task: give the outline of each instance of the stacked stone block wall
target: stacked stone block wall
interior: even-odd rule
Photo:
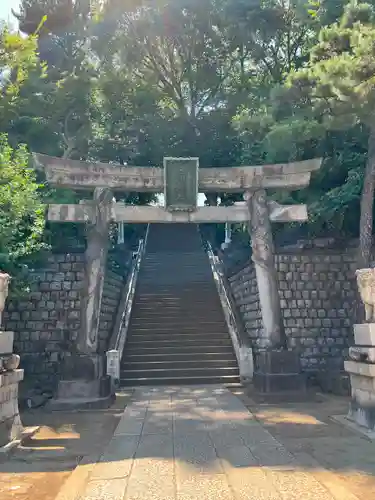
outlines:
[[[240,311],[243,321],[244,326],[254,346],[258,344],[258,336],[261,331],[262,323],[258,289],[256,277],[255,268],[252,262],[247,262],[244,268],[232,275],[229,279],[235,301]]]
[[[129,251],[121,255],[121,261],[114,255],[109,254],[105,279],[103,289],[99,328],[99,352],[103,353],[107,350],[109,341],[112,333],[117,313],[122,291],[127,278],[131,263],[131,254]]]
[[[77,339],[80,326],[81,293],[84,277],[84,252],[65,254],[55,254],[49,255],[46,266],[30,275],[31,283],[30,292],[19,300],[10,300],[4,316],[5,328],[15,332],[14,346],[15,352],[21,354],[21,366],[25,369],[26,377],[41,378],[49,381],[53,385],[58,375],[58,367],[62,352],[69,350]]]
[[[344,250],[305,250],[289,253],[279,252],[276,257],[282,313],[289,345],[300,349],[304,370],[316,372],[325,369],[341,369],[349,347],[353,342],[352,336],[353,308],[356,297],[355,268],[355,254],[352,249]],[[243,268],[228,276],[236,302],[244,320],[245,327],[256,348],[262,346],[262,325],[254,265],[249,260]]]
[[[14,343],[14,351],[21,355],[21,367],[25,369],[25,383],[30,382],[33,387],[36,382],[48,390],[53,390],[59,378],[62,357],[64,353],[74,351],[81,324],[81,294],[84,284],[84,249],[77,252],[50,254],[44,267],[32,273],[30,277],[31,282],[30,291],[23,298],[9,300],[4,315],[4,328],[15,332]],[[128,252],[126,257],[109,254],[104,287],[100,320],[99,349],[104,352],[111,334],[123,285],[126,278],[132,253]]]

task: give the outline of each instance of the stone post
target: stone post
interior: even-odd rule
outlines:
[[[5,306],[5,304],[8,294],[9,287],[10,275],[6,273],[0,273],[0,330],[1,332],[2,322],[2,317]]]
[[[221,247],[224,251],[230,245],[231,241],[232,228],[230,222],[226,222],[225,225],[225,239],[221,246]]]
[[[305,390],[306,383],[301,371],[299,352],[287,350],[287,341],[284,329],[280,303],[277,273],[275,265],[272,231],[266,193],[262,188],[252,192],[246,192],[244,198],[247,203],[249,214],[249,233],[251,238],[252,258],[255,266],[263,326],[259,347],[254,353],[254,386],[259,392],[272,393],[289,392]]]
[[[354,339],[355,345],[349,348],[349,360],[345,361],[344,366],[350,377],[351,387],[351,401],[347,418],[355,423],[372,431],[375,431],[375,296],[374,292],[375,288],[375,269],[361,269],[356,271],[357,282],[360,296],[365,305],[366,323],[354,325]]]
[[[119,245],[124,244],[125,240],[124,239],[124,222],[119,222],[117,225],[118,227],[117,244]]]
[[[19,384],[23,379],[24,371],[18,368],[20,361],[20,357],[13,353],[13,346],[14,332],[4,331],[1,328],[2,315],[5,307],[5,303],[8,295],[8,291],[10,276],[5,273],[0,273],[0,447],[20,438],[23,428],[19,413],[18,404],[18,388]]]

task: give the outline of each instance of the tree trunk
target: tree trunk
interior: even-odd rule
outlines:
[[[357,259],[357,269],[366,268],[370,267],[371,260],[372,246],[373,214],[375,178],[375,125],[371,125],[368,140],[368,155],[361,198],[360,213],[359,244]],[[364,321],[364,308],[363,303],[357,290],[356,298],[353,302],[353,317],[355,322],[359,324]]]
[[[373,219],[374,190],[375,184],[375,123],[370,129],[368,144],[368,157],[365,171],[364,182],[361,199],[360,229],[359,242],[359,249],[357,261],[357,265],[358,269],[362,268],[366,268],[370,266],[371,259],[372,241]]]

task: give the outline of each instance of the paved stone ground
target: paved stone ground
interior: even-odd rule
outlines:
[[[346,415],[350,399],[345,397],[323,396],[298,403],[280,403],[273,405],[262,405],[256,404],[239,389],[237,395],[265,428],[299,460],[306,470],[331,491],[335,499],[342,500],[357,498],[375,498],[375,444],[361,434],[337,423],[330,418],[335,415]]]
[[[97,462],[89,458],[80,465],[65,484],[56,500],[274,500],[356,500],[375,497],[375,444],[337,424],[324,422],[325,416],[319,418],[302,406],[295,405],[285,408],[257,405],[241,393],[238,398],[225,388],[212,386],[191,388],[148,388],[136,390],[131,403],[126,407],[112,438]],[[335,434],[325,436],[325,427]],[[248,411],[244,404],[253,411]]]
[[[39,432],[17,449],[8,457],[0,457],[0,500],[54,500],[63,484],[71,475],[78,465],[88,457],[95,462],[99,459],[104,449],[111,439],[131,395],[132,394],[123,392],[117,399],[113,406],[107,410],[96,410],[68,412],[48,412],[43,408],[25,411],[22,415],[22,420],[25,426],[40,426]]]

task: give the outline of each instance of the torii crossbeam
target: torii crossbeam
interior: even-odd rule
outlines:
[[[100,305],[108,243],[110,221],[133,223],[157,222],[177,223],[248,222],[252,248],[252,258],[255,264],[263,324],[263,347],[270,348],[279,347],[285,343],[279,296],[277,276],[275,266],[271,222],[291,222],[308,220],[306,205],[293,205],[283,206],[267,199],[266,189],[296,190],[308,186],[312,172],[320,169],[321,159],[315,159],[298,162],[272,165],[219,168],[199,168],[199,160],[195,158],[164,158],[164,167],[130,167],[63,159],[34,153],[35,167],[45,171],[47,182],[52,185],[79,190],[94,190],[93,202],[85,201],[77,205],[53,204],[49,206],[48,220],[58,222],[81,222],[89,224],[86,255],[86,271],[87,281],[84,293],[82,331],[79,348],[84,352],[96,352]],[[149,206],[130,206],[115,201],[113,195],[115,191],[130,192],[153,192],[165,194],[165,207]],[[197,207],[197,196],[198,192],[240,192],[244,194],[245,202],[229,207]]]

